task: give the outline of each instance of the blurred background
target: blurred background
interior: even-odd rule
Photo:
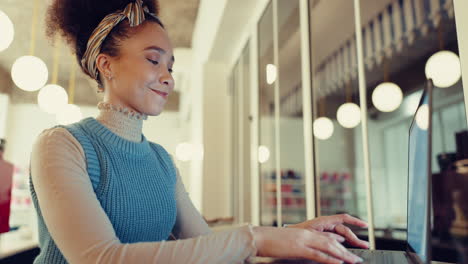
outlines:
[[[406,237],[408,154],[408,132],[427,77],[434,80],[432,159],[434,190],[433,227],[435,259],[467,264],[468,217],[466,201],[468,175],[455,164],[466,159],[467,121],[466,112],[467,84],[468,46],[460,46],[461,40],[468,39],[468,23],[458,16],[468,16],[468,4],[461,0],[361,0],[359,9],[363,56],[358,57],[355,20],[357,12],[351,0],[191,0],[178,1],[160,0],[162,20],[174,45],[176,61],[174,72],[176,87],[163,113],[145,121],[143,132],[147,138],[162,145],[174,156],[186,187],[195,205],[215,230],[248,223],[269,226],[298,223],[317,216],[347,213],[368,221],[365,169],[366,161],[370,166],[370,172],[377,243],[378,249],[403,249]],[[94,82],[81,72],[70,50],[61,39],[50,41],[45,38],[44,17],[49,0],[0,0],[0,138],[5,140],[0,162],[12,165],[11,173],[4,169],[0,179],[0,196],[9,201],[10,213],[0,223],[9,227],[0,237],[0,262],[12,261],[14,257],[37,251],[37,223],[28,187],[29,159],[32,145],[40,131],[58,124],[68,124],[98,114],[97,103],[103,98]],[[365,95],[359,93],[359,81],[365,85]],[[364,73],[358,73],[358,62],[364,63]],[[362,237],[367,237],[367,230],[355,230]],[[368,151],[363,146],[363,137],[368,137]],[[367,119],[367,131],[362,126],[362,116]],[[368,108],[360,108],[363,97]],[[364,159],[366,150],[371,158]]]

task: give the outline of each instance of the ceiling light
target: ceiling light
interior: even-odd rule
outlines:
[[[353,128],[357,126],[360,123],[361,119],[361,113],[360,108],[357,104],[351,103],[345,103],[338,108],[337,115],[338,122],[344,127],[347,128]]]
[[[374,90],[372,96],[372,101],[375,107],[379,110],[383,112],[391,112],[397,109],[401,105],[403,98],[403,94],[400,87],[394,83],[388,82],[384,82],[377,86]]]
[[[277,68],[276,66],[272,64],[268,64],[266,67],[266,71],[267,83],[271,85],[272,84],[276,81],[277,77]]]
[[[314,133],[315,137],[316,137],[322,140],[326,140],[332,136],[334,129],[333,123],[329,118],[325,117],[320,117],[314,121],[313,128]]]
[[[0,30],[2,37],[1,35],[0,42],[0,52],[6,50],[11,44],[14,38],[14,27],[12,22],[6,14],[0,10]]]
[[[22,56],[15,61],[12,67],[11,73],[14,83],[21,89],[27,91],[36,91],[42,88],[46,84],[48,77],[48,70],[46,65],[40,58],[33,56]]]
[[[457,54],[451,51],[444,50],[436,53],[429,58],[426,64],[425,71],[426,77],[433,80],[435,86],[442,88],[447,88],[454,85],[461,77],[461,71],[460,60]]]
[[[259,146],[258,151],[258,161],[261,163],[265,163],[269,160],[270,156],[270,152],[268,148],[268,147],[261,145],[263,146]]]
[[[429,126],[429,110],[428,105],[424,104],[426,105],[422,105],[418,110],[415,117],[417,126],[421,129],[423,130],[427,130]]]
[[[39,91],[38,96],[38,104],[41,110],[47,113],[52,114],[56,114],[62,111],[68,103],[68,97],[67,93],[64,88],[58,85],[50,84],[45,86]]]

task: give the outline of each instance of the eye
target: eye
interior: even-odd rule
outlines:
[[[167,70],[172,74],[173,73],[173,69],[171,68]]]
[[[148,59],[147,58],[148,61],[155,65],[158,65],[159,63],[159,62],[154,60]]]

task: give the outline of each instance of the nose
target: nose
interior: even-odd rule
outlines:
[[[160,82],[162,85],[169,86],[171,89],[174,85],[174,80],[172,74],[167,70],[165,70],[163,74],[162,74],[160,78]]]

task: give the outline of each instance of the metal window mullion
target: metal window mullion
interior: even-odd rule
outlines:
[[[243,162],[244,154],[244,125],[243,121],[244,109],[243,105],[244,89],[243,85],[244,83],[244,72],[243,68],[244,64],[244,57],[242,53],[239,59],[238,76],[239,76],[238,97],[238,102],[237,100],[238,108],[238,121],[238,134],[239,132],[238,141],[238,174],[238,181],[239,187],[238,191],[239,197],[238,196],[239,206],[239,222],[242,223],[245,221],[244,216],[244,181],[244,160]]]
[[[364,68],[363,50],[362,41],[360,0],[354,0],[355,24],[358,67],[359,91],[362,126],[363,155],[365,176],[368,219],[368,226],[370,249],[375,249],[374,223],[373,214],[372,186],[370,170],[369,143],[368,145],[368,129],[367,118],[368,114],[367,109],[366,80]]]
[[[230,90],[231,94],[230,111],[230,127],[231,135],[230,139],[231,143],[230,146],[231,150],[230,163],[230,184],[232,185],[231,202],[231,209],[232,215],[237,222],[237,201],[235,196],[237,191],[236,186],[235,177],[236,179],[236,159],[237,155],[236,148],[236,133],[235,135],[236,127],[235,123],[236,119],[235,113],[236,113],[235,105],[236,99],[235,101],[236,85],[236,67],[235,64],[231,71]]]
[[[309,8],[309,0],[300,0],[300,20],[301,42],[301,57],[302,79],[302,91],[303,117],[305,162],[305,183],[307,219],[312,219],[316,217],[315,175],[314,172],[314,157],[313,153],[314,145],[312,134],[312,122],[311,77],[311,70],[310,49],[311,45],[310,41]]]
[[[279,93],[280,71],[279,61],[278,32],[278,0],[273,0],[273,29],[274,63],[276,67],[276,80],[274,84],[275,106],[275,121],[274,125],[275,129],[275,153],[276,175],[276,188],[277,210],[277,226],[280,227],[282,226],[282,205],[281,198],[282,194],[281,187],[280,149],[280,120],[280,102]]]
[[[259,75],[258,54],[258,29],[255,27],[250,44],[250,69],[253,77],[250,79],[251,85],[251,114],[252,118],[251,123],[251,193],[252,200],[251,213],[251,221],[253,225],[260,225],[260,178],[258,157],[259,135],[259,80],[258,73]]]
[[[232,114],[232,131],[233,135],[232,140],[233,138],[232,150],[233,154],[232,163],[232,170],[233,176],[231,180],[234,189],[232,194],[233,208],[233,215],[237,224],[239,221],[239,217],[238,213],[239,209],[239,199],[235,196],[239,193],[238,179],[237,181],[238,173],[238,155],[239,157],[238,150],[238,133],[237,135],[238,127],[238,118],[237,114],[238,112],[237,108],[238,102],[238,64],[236,63],[233,69],[233,87]]]

